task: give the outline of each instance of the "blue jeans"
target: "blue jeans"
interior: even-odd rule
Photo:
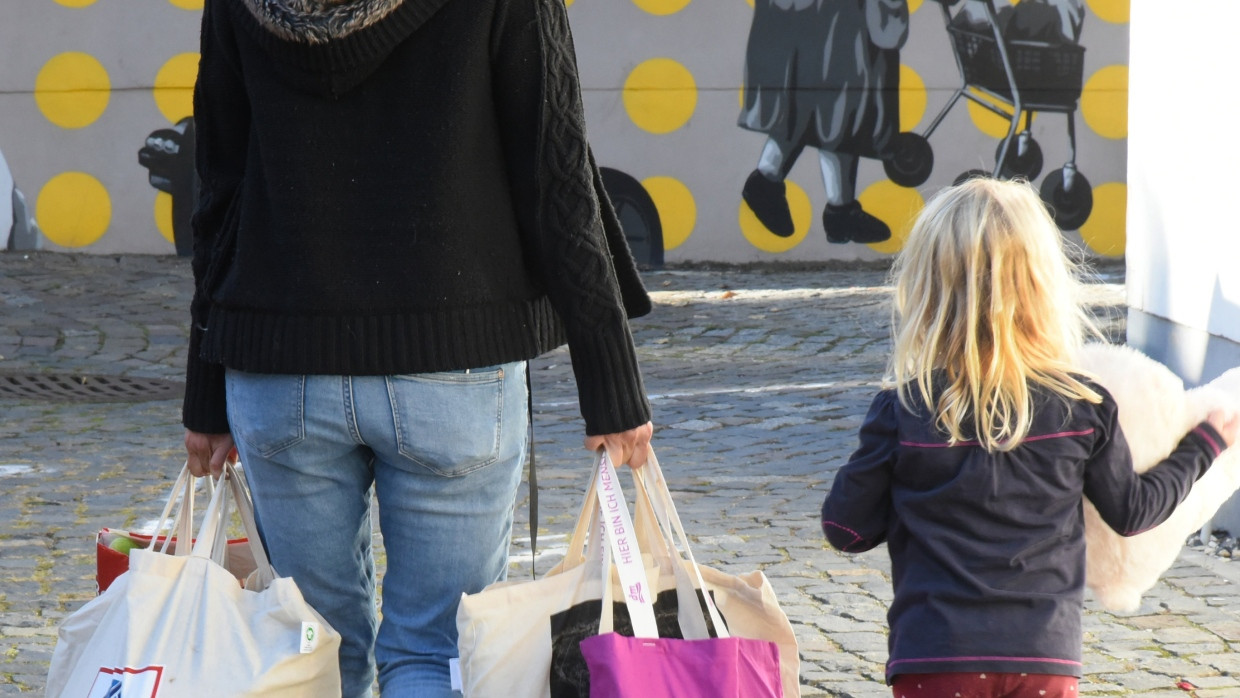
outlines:
[[[343,636],[340,654],[344,698],[368,698],[377,671],[381,693],[391,697],[444,698],[461,695],[450,690],[448,659],[457,656],[456,611],[461,593],[473,593],[506,576],[515,497],[528,444],[526,364],[519,362],[470,371],[394,376],[269,375],[227,371],[228,419],[253,495],[261,534],[277,573],[294,579],[307,601]],[[382,623],[377,622],[371,512],[371,485],[378,500],[378,518],[387,558],[382,597]]]

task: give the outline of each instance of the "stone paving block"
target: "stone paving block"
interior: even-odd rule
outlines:
[[[1137,668],[1122,675],[1116,676],[1101,675],[1102,680],[1107,680],[1130,691],[1171,690],[1180,690],[1175,686],[1178,680],[1161,675],[1147,672],[1139,668]]]
[[[1233,675],[1240,675],[1240,653],[1233,651],[1226,652],[1196,655],[1192,657],[1193,660],[1208,666],[1212,667],[1222,673]]]
[[[1174,645],[1174,643],[1198,643],[1214,641],[1219,641],[1219,637],[1202,627],[1186,626],[1182,627],[1171,627],[1158,631],[1158,642],[1164,645]]]
[[[1131,662],[1121,660],[1105,655],[1103,650],[1098,649],[1099,643],[1091,643],[1087,641],[1083,655],[1083,673],[1087,676],[1095,677],[1108,674],[1117,674],[1131,670],[1132,666]]]
[[[859,632],[850,630],[835,633],[832,639],[840,645],[843,651],[857,654],[868,652],[886,651],[887,643],[886,633],[880,632]]]
[[[1228,643],[1240,643],[1240,621],[1225,619],[1221,620],[1216,616],[1209,619],[1203,619],[1202,623],[1206,623],[1209,630]]]
[[[1201,684],[1197,679],[1212,678],[1218,678],[1218,671],[1194,661],[1186,657],[1156,657],[1149,659],[1142,660],[1141,664],[1142,668],[1152,673],[1172,677],[1191,677],[1194,683]]]

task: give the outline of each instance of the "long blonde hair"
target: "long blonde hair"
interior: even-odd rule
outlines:
[[[1101,400],[1098,394],[1074,375],[1073,361],[1087,334],[1101,336],[1079,299],[1078,267],[1066,256],[1060,232],[1036,192],[1026,183],[979,178],[945,189],[931,198],[919,216],[893,268],[895,287],[893,314],[894,347],[888,370],[890,379],[897,384],[901,403],[912,409],[915,394],[936,415],[936,424],[953,443],[974,439],[989,451],[1014,449],[1028,434],[1032,420],[1032,386],[1040,386],[1066,399]]]

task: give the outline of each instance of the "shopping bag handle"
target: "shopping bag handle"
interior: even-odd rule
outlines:
[[[589,484],[585,493],[574,530],[569,540],[568,549],[562,562],[556,567],[563,569],[575,567],[583,563],[588,559],[595,559],[590,551],[583,554],[587,544],[594,536],[588,536],[592,526],[597,522],[597,506],[596,491],[598,479],[597,474],[597,466],[592,472]],[[590,542],[591,548],[595,546]]]
[[[598,543],[602,539],[602,535],[593,535],[597,532],[598,514],[598,504],[596,496],[597,480],[597,466],[591,470],[590,478],[574,529],[569,539],[567,550],[563,559],[546,574],[553,575],[584,564],[587,560],[594,561],[602,561],[602,551]],[[655,515],[644,490],[639,489],[637,493],[634,516],[635,529],[640,533],[649,530],[659,531]],[[655,560],[660,566],[670,568],[675,562],[664,556],[658,556]],[[597,565],[591,565],[591,573],[599,569]]]
[[[696,600],[696,589],[701,589],[706,611],[718,637],[730,637],[729,632],[709,592],[670,493],[667,483],[652,446],[648,451],[647,464],[633,473],[639,489],[644,492],[651,504],[668,549],[668,554],[675,562],[678,596],[682,599],[689,595]],[[683,636],[688,639],[703,639],[709,636],[704,614],[688,611],[681,602],[678,614]],[[680,552],[685,556],[693,576],[688,578]],[[693,602],[692,608],[700,611],[700,606]],[[678,541],[680,551],[675,546]]]
[[[182,542],[172,552],[176,555],[184,556],[189,554],[190,548],[189,543],[193,534],[193,519],[195,488],[195,481],[190,472],[187,460],[181,470],[174,484],[153,532],[152,549],[161,554],[167,554],[174,539]],[[160,535],[172,516],[168,534],[160,541]]]
[[[244,582],[245,589],[260,590],[267,588],[277,575],[267,555],[258,530],[253,501],[246,480],[242,477],[230,477],[228,481],[233,491],[233,500],[245,531],[256,566],[255,570]],[[226,538],[221,534],[217,541],[217,546],[221,541],[226,545]],[[233,471],[240,471],[235,467]]]
[[[266,588],[274,578],[275,574],[258,533],[252,501],[236,467],[227,463],[222,473],[223,483],[218,483],[204,514],[198,536],[194,543],[191,555],[212,560],[222,566],[226,557],[226,549],[229,499],[235,505],[243,526],[256,567],[255,571],[245,582],[245,588],[257,591]]]
[[[616,565],[635,637],[659,637],[654,604],[657,589],[647,584],[641,546],[646,536],[638,536],[631,520],[624,495],[620,489],[614,466],[605,454],[600,454],[594,490],[599,513],[593,517],[595,531],[590,538],[591,543],[600,538],[607,542],[601,551],[601,575],[603,586],[599,619],[599,635],[614,630],[611,566]],[[682,527],[656,461],[652,476],[661,486],[651,487],[642,480],[641,470],[634,470],[640,513],[648,510],[656,521],[648,524],[661,535],[653,538],[665,548],[656,558],[670,561],[676,576],[677,618],[681,626],[681,635],[689,640],[701,640],[711,637],[697,592],[701,588],[717,637],[729,637],[727,627],[715,606],[688,543]],[[688,550],[689,562],[685,563],[672,540],[678,527],[683,548]],[[697,589],[686,571],[686,565],[691,565],[697,580]]]
[[[599,511],[599,519],[605,541],[602,570],[604,618],[600,622],[606,622],[611,603],[610,569],[613,563],[617,568],[626,605],[629,611],[635,637],[658,638],[658,633],[653,604],[655,590],[648,582],[639,543],[617,473],[604,448],[600,449],[594,489]]]

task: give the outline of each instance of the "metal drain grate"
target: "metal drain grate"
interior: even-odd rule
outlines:
[[[180,398],[184,393],[184,383],[162,379],[119,376],[75,375],[0,374],[0,400],[9,399],[66,403],[101,402],[141,402]]]

